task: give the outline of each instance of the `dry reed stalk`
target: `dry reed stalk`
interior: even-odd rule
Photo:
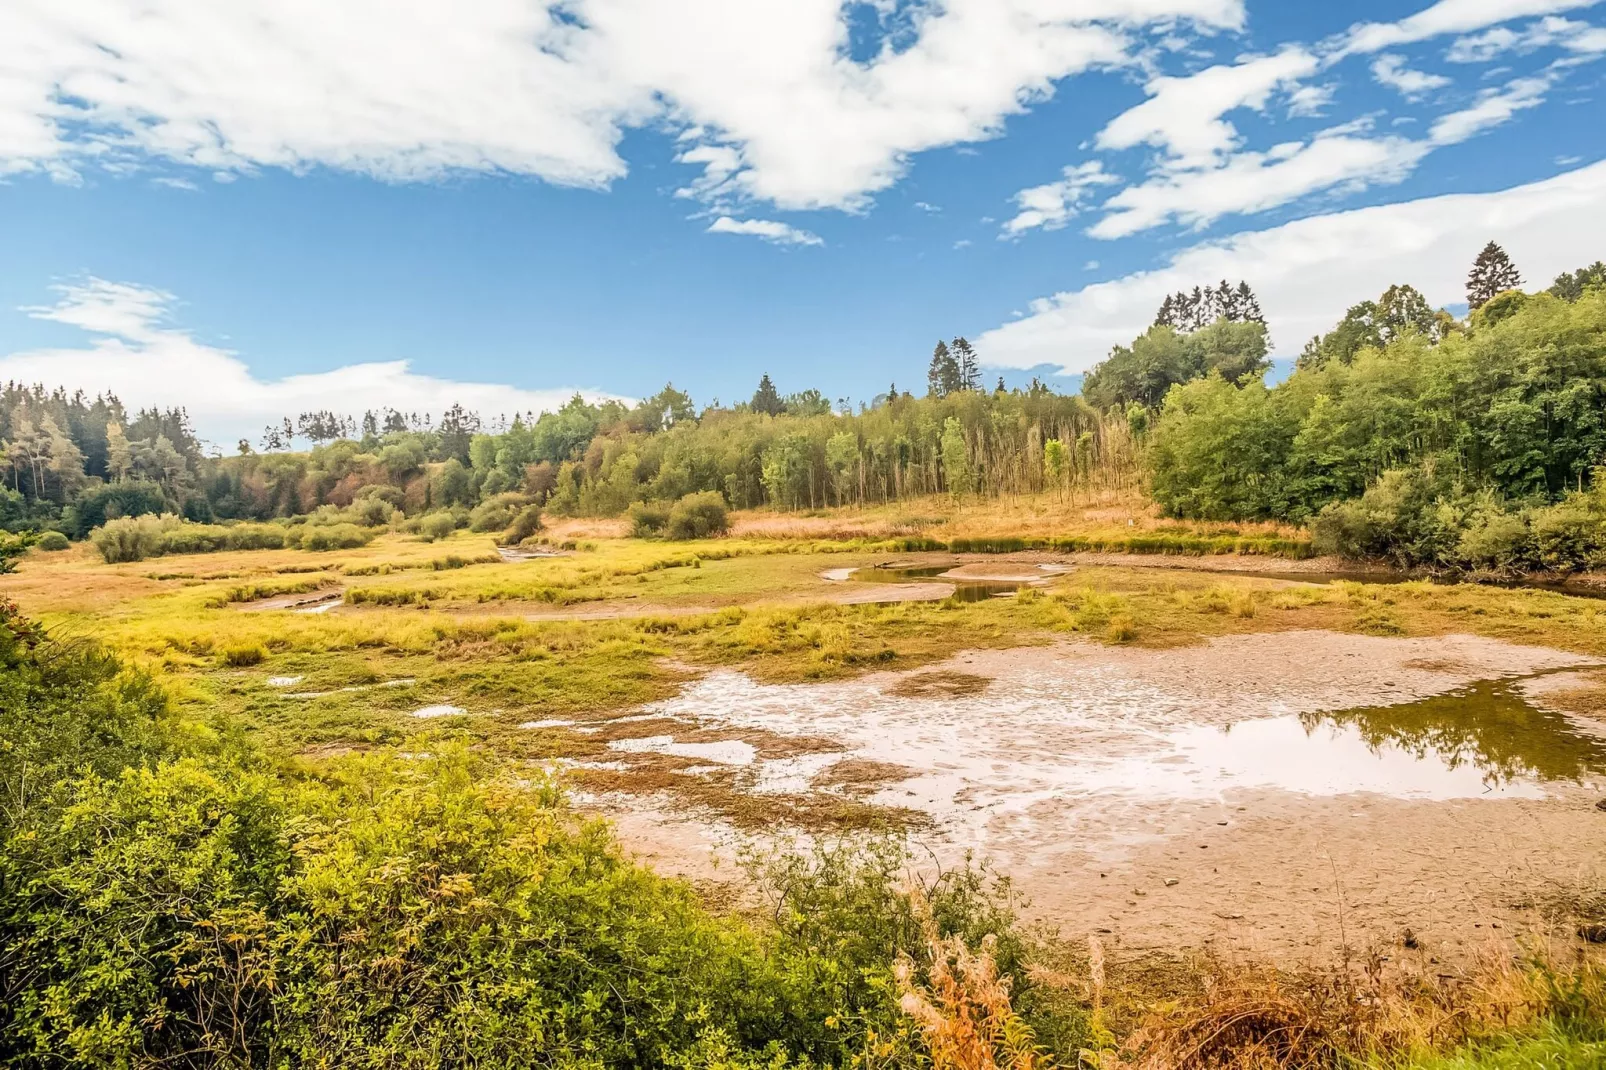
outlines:
[[[993,953],[994,937],[986,936],[977,950],[971,950],[961,936],[941,937],[927,901],[917,890],[910,895],[931,958],[925,985],[918,982],[915,963],[906,955],[901,955],[893,970],[901,992],[900,1009],[918,1024],[936,1070],[1051,1070],[1053,1063],[1039,1051],[1030,1028],[1013,1010],[1009,978],[999,976]]]

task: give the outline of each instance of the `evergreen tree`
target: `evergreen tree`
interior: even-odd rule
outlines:
[[[1153,325],[1167,327],[1184,334],[1200,330],[1222,319],[1232,322],[1254,322],[1264,324],[1265,320],[1257,299],[1245,280],[1234,287],[1224,278],[1217,286],[1195,287],[1191,293],[1180,291],[1165,298],[1158,310]]]
[[[781,397],[769,376],[763,374],[749,406],[756,413],[777,416],[784,412],[785,407]]]
[[[1467,297],[1469,308],[1475,310],[1500,293],[1521,287],[1522,281],[1521,275],[1503,248],[1491,240],[1477,257],[1467,279]]]
[[[957,365],[958,379],[958,389],[975,391],[980,389],[981,383],[979,366],[976,354],[967,339],[961,336],[953,339],[950,348]]]
[[[940,398],[963,388],[959,364],[946,343],[940,340],[936,345],[928,371],[928,394]]]

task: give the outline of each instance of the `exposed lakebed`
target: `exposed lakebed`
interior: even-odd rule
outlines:
[[[1493,910],[1511,864],[1560,877],[1606,855],[1606,816],[1592,807],[1606,780],[1606,727],[1546,706],[1550,679],[1584,680],[1593,663],[1571,654],[1467,636],[1397,639],[1319,632],[1230,636],[1176,650],[1133,650],[1083,642],[964,654],[930,669],[827,684],[772,685],[729,670],[709,673],[639,715],[654,720],[654,736],[612,744],[620,760],[676,753],[702,762],[677,771],[755,793],[839,793],[924,816],[918,834],[940,858],[980,851],[1032,893],[1041,911],[1062,920],[1103,912],[1137,938],[1192,923],[1184,944],[1208,936],[1226,915],[1274,908],[1305,944],[1339,903],[1333,879],[1375,900],[1377,918],[1361,909],[1353,924],[1383,931],[1397,914],[1423,933]],[[626,804],[626,834],[651,828],[657,858],[693,869],[733,841],[731,827],[662,798]],[[1462,859],[1436,879],[1406,876],[1415,863],[1445,849]],[[769,758],[749,740],[809,739],[807,752]],[[1169,902],[1163,916],[1148,910],[1151,892]],[[873,777],[838,776],[848,767],[874,769]],[[1310,868],[1332,873],[1310,885]]]

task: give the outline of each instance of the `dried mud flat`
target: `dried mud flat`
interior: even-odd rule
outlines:
[[[1594,806],[1606,791],[1606,743],[1586,724],[1552,716],[1529,764],[1501,724],[1459,724],[1436,705],[1419,716],[1413,705],[1492,679],[1522,696],[1575,687],[1591,663],[1572,654],[1467,636],[1391,639],[1308,631],[1227,637],[1189,648],[1153,651],[1080,644],[963,654],[925,670],[819,685],[764,685],[736,672],[713,672],[641,712],[670,727],[654,746],[673,748],[675,725],[704,743],[726,744],[713,763],[753,793],[839,793],[930,817],[914,837],[946,864],[973,850],[1012,877],[1036,913],[1073,933],[1097,931],[1111,947],[1131,951],[1211,945],[1300,961],[1413,939],[1427,954],[1453,960],[1542,924],[1547,906],[1606,873],[1606,814]],[[659,866],[701,877],[732,879],[729,857],[743,834],[671,795],[610,793],[597,803],[617,818],[626,843]],[[736,746],[745,737],[824,739],[805,756],[768,761]]]

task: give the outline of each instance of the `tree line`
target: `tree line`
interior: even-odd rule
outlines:
[[[488,420],[455,404],[438,415],[371,410],[355,420],[327,410],[290,416],[265,430],[262,452],[242,441],[234,455],[206,457],[181,410],[126,412],[116,399],[9,385],[0,396],[0,437],[9,466],[2,524],[12,531],[52,527],[79,538],[111,516],[169,511],[197,521],[270,520],[377,501],[408,516],[496,503],[497,515],[533,504],[556,514],[614,516],[637,504],[716,492],[733,508],[807,509],[878,504],[935,494],[985,496],[1061,491],[1147,490],[1167,513],[1181,517],[1311,521],[1336,502],[1359,499],[1390,470],[1412,465],[1518,502],[1583,492],[1606,454],[1602,345],[1591,322],[1606,276],[1601,262],[1564,274],[1543,294],[1525,294],[1511,258],[1491,242],[1468,272],[1468,316],[1459,319],[1404,283],[1350,308],[1332,329],[1307,343],[1288,382],[1266,387],[1267,324],[1247,280],[1167,295],[1146,331],[1087,373],[1079,396],[1057,393],[1038,381],[1025,389],[983,388],[980,355],[963,336],[935,345],[923,397],[893,386],[856,412],[812,389],[784,395],[765,374],[747,402],[701,407],[673,385],[634,405],[575,397],[555,411]]]
[[[1547,291],[1527,294],[1509,257],[1493,242],[1481,252],[1468,277],[1469,314],[1463,319],[1431,308],[1415,289],[1400,284],[1350,309],[1332,331],[1311,341],[1289,379],[1272,388],[1256,377],[1197,376],[1169,387],[1143,440],[1144,463],[1152,496],[1171,516],[1215,519],[1279,519],[1312,524],[1320,547],[1358,557],[1386,556],[1408,565],[1499,570],[1572,569],[1606,564],[1606,499],[1594,476],[1606,460],[1606,267],[1599,263],[1560,276]]]

